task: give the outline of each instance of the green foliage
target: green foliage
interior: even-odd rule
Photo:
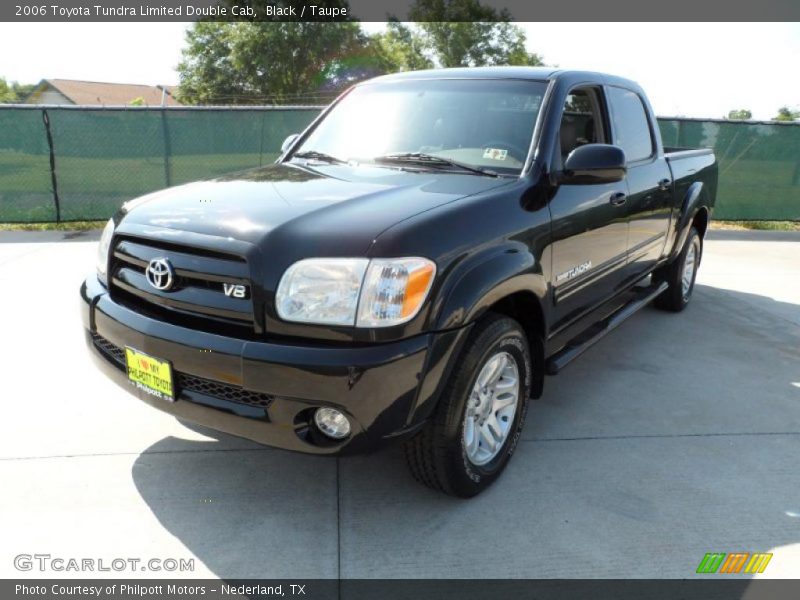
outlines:
[[[387,71],[402,71],[428,69],[433,67],[434,63],[426,54],[426,42],[422,35],[407,25],[396,21],[389,21],[385,32],[373,36],[371,42],[385,64]]]
[[[534,53],[528,53],[525,47],[526,36],[523,30],[510,22],[510,15],[507,9],[499,10],[481,5],[478,0],[416,0],[409,12],[411,19],[418,22],[425,49],[431,52],[441,67],[460,67],[494,65],[525,65],[534,66],[543,64],[541,57]]]
[[[482,6],[478,0],[416,0],[410,11],[411,18],[421,22],[412,25],[390,20],[385,32],[368,37],[356,22],[197,22],[187,31],[183,59],[178,66],[180,81],[178,99],[185,104],[258,104],[275,103],[324,104],[353,83],[388,72],[442,67],[497,65],[541,65],[541,57],[526,50],[524,30],[509,22],[509,11]],[[236,0],[240,6],[250,5],[263,15],[267,0]],[[345,0],[326,0],[317,5],[348,7]]]
[[[363,33],[356,22],[319,23],[314,22],[213,23],[201,22],[193,25],[187,32],[183,58],[178,67],[180,82],[178,97],[181,102],[191,104],[261,104],[273,102],[323,103],[351,84],[386,72],[389,65],[381,52],[375,48],[375,42]]]
[[[144,98],[140,96],[140,97],[135,98],[128,102],[129,107],[130,106],[143,106],[147,103],[146,102]]]
[[[0,78],[0,103],[12,103],[16,101],[16,95],[8,84],[4,78]]]
[[[727,118],[729,120],[748,120],[752,119],[752,112],[747,109],[738,109],[729,111]]]
[[[788,107],[784,106],[778,110],[778,115],[772,119],[775,121],[788,122],[800,119],[800,110],[793,110]]]
[[[0,103],[7,104],[22,103],[35,87],[35,84],[20,84],[17,82],[8,83],[5,78],[0,77]]]

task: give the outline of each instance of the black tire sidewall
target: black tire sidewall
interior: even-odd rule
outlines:
[[[459,495],[471,496],[490,485],[502,472],[517,446],[525,420],[532,381],[532,368],[527,339],[516,321],[506,318],[494,324],[482,333],[475,338],[474,344],[467,352],[464,363],[458,374],[459,380],[454,387],[449,409],[447,433],[450,458],[447,468],[452,469],[454,490]],[[464,419],[468,400],[478,375],[490,357],[501,352],[507,352],[516,362],[521,381],[517,408],[509,434],[497,456],[486,465],[476,466],[468,459],[464,443]]]
[[[672,262],[666,267],[662,267],[654,276],[656,281],[665,281],[668,285],[668,289],[654,301],[658,308],[674,312],[679,312],[685,309],[692,297],[697,275],[702,258],[703,242],[699,233],[695,227],[691,227],[681,250]],[[697,243],[697,250],[696,265],[689,294],[685,299],[682,290],[682,275],[686,256],[691,245]]]
[[[702,242],[696,230],[692,228],[689,235],[686,246],[683,251],[680,263],[680,267],[677,271],[676,286],[679,292],[681,302],[684,306],[687,305],[693,294],[695,283],[699,268],[702,255]],[[689,249],[692,245],[696,245],[695,267],[688,293],[685,297],[682,289],[682,277],[686,259]]]

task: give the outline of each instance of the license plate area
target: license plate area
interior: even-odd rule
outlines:
[[[155,397],[171,402],[175,402],[174,389],[174,381],[171,362],[151,356],[133,348],[125,346],[125,357],[128,379],[139,389]]]

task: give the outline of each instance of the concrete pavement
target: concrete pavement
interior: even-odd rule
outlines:
[[[86,355],[77,312],[80,277],[93,269],[96,233],[63,240],[63,233],[0,233],[0,285],[3,291],[0,317],[3,417],[0,421],[0,577],[26,576],[13,568],[14,555],[35,552],[67,557],[195,558],[195,571],[168,575],[199,577],[690,577],[706,551],[775,552],[765,576],[792,576],[800,572],[800,339],[800,234],[711,231],[693,300],[686,312],[676,315],[646,308],[546,384],[544,397],[532,404],[521,443],[506,473],[488,492],[470,501],[447,498],[413,482],[396,447],[370,456],[334,460],[288,453],[183,424],[140,403],[97,373]],[[123,576],[159,576],[153,573],[123,572]]]

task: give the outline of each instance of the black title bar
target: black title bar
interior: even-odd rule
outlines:
[[[282,0],[278,1],[258,0],[11,0],[0,3],[0,21],[15,22],[141,22],[210,20],[215,21],[343,21],[350,20],[384,22],[390,19],[405,21],[420,21],[419,16],[413,13],[414,0]],[[592,21],[597,22],[638,21],[800,21],[800,2],[793,0],[732,1],[728,0],[574,0],[567,2],[556,0],[480,0],[481,5],[503,11],[512,21]],[[441,15],[429,15],[426,19],[434,21],[469,21],[474,19],[461,11],[445,9]],[[659,40],[665,45],[681,39],[677,26],[674,40]],[[602,43],[604,33],[599,28],[596,43]],[[701,48],[703,40],[691,40]]]

